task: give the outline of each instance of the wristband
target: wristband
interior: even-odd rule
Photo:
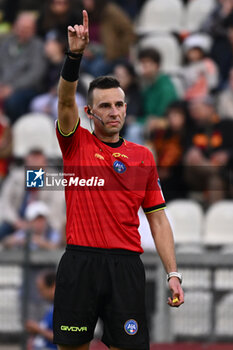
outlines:
[[[78,54],[72,53],[68,51],[61,71],[61,75],[64,80],[71,82],[77,81],[79,77],[79,73],[80,65],[82,57],[82,54]],[[68,56],[70,56],[76,59],[73,59]]]
[[[182,281],[182,274],[177,272],[171,272],[167,274],[167,281],[169,281],[171,277],[177,277],[179,280],[181,285]]]

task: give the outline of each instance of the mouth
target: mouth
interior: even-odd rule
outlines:
[[[120,124],[119,121],[113,120],[115,121],[110,121],[106,123],[110,125],[113,126],[118,126]]]

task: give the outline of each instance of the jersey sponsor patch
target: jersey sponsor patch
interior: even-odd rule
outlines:
[[[118,161],[116,161],[113,163],[113,167],[116,172],[120,174],[125,172],[126,171],[126,167],[125,164],[120,161],[116,160]]]
[[[135,335],[138,331],[138,325],[137,321],[133,319],[130,319],[125,322],[124,327],[125,332],[129,335]]]

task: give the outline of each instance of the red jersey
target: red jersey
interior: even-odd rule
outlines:
[[[64,174],[75,174],[78,186],[66,187],[66,201],[67,221],[66,228],[67,244],[112,249],[125,249],[143,253],[141,245],[140,235],[138,231],[139,222],[138,213],[140,206],[148,213],[165,208],[165,203],[160,186],[155,163],[152,153],[145,147],[122,139],[116,143],[105,143],[101,141],[87,130],[78,125],[74,132],[65,137],[57,126],[57,135],[63,157]]]

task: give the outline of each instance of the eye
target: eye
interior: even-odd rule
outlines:
[[[107,103],[103,103],[103,105],[102,103],[100,107],[103,108],[109,108],[111,106]]]
[[[125,104],[121,101],[120,101],[116,103],[117,108],[118,107],[121,107]]]

